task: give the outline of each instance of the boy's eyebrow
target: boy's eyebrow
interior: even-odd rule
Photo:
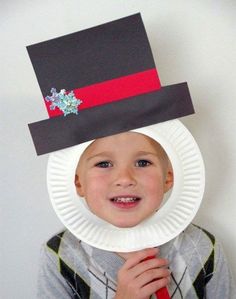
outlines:
[[[153,155],[158,156],[158,153],[156,152],[150,152],[144,151],[140,151],[136,153],[138,154],[136,155]]]
[[[92,156],[91,156],[86,159],[88,161],[94,158],[101,156],[110,156],[111,154],[111,152],[107,151],[103,151],[105,152],[101,152]]]
[[[97,157],[101,157],[99,156],[104,157],[102,156],[107,157],[112,155],[112,152],[106,151],[102,152],[101,152],[92,156],[89,157],[85,160],[90,161],[90,160],[95,158]],[[158,156],[158,153],[156,152],[139,151],[138,151],[135,155],[135,156],[139,156],[142,155],[140,156],[151,155]]]

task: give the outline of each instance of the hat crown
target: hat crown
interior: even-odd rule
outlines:
[[[144,26],[140,14],[135,14],[128,17],[123,18],[94,27],[36,44],[27,47],[43,96],[44,97],[48,95],[53,86],[58,90],[64,89],[71,90],[93,84],[155,68],[155,64],[150,46]]]

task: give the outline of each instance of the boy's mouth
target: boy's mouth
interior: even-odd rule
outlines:
[[[111,198],[111,201],[115,203],[131,203],[139,201],[141,198],[137,197],[113,197],[115,198]]]
[[[113,205],[120,209],[124,210],[128,210],[134,208],[139,205],[140,200],[141,202],[141,197],[131,196],[117,196],[110,199]]]

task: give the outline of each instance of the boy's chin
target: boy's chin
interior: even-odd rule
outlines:
[[[153,216],[154,216],[159,209],[158,207],[156,210],[152,212],[147,215],[143,215],[139,217],[135,217],[132,219],[129,215],[127,218],[115,219],[115,220],[113,219],[111,224],[112,224],[117,227],[122,228],[130,228],[135,227],[143,223],[148,220]]]
[[[136,226],[142,223],[146,218],[144,219],[133,219],[135,220],[129,219],[130,220],[125,219],[121,219],[116,221],[112,221],[112,224],[110,221],[109,223],[119,228],[131,228]]]

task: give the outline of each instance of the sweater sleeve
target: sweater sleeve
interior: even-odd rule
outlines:
[[[209,299],[236,299],[236,287],[235,282],[233,279],[232,274],[229,268],[223,249],[221,245],[218,241],[216,241],[215,248],[215,265],[212,278],[209,281],[206,286],[206,298]]]
[[[59,299],[57,298],[69,299],[73,298],[73,294],[72,290],[67,283],[59,271],[58,260],[54,253],[45,245],[41,248],[41,254],[37,286],[37,299]]]

